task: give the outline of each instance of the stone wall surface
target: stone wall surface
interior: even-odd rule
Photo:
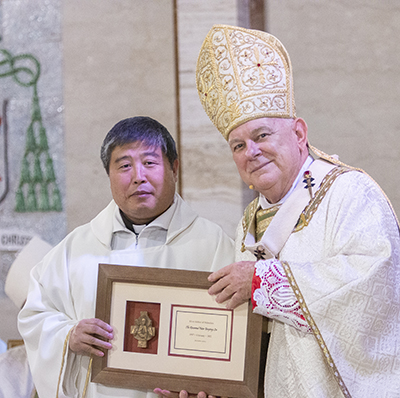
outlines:
[[[175,75],[173,12],[172,0],[135,1],[129,0],[95,0],[89,1],[63,0],[63,28],[65,109],[67,173],[67,213],[69,230],[92,219],[111,199],[108,180],[99,157],[101,144],[109,129],[120,120],[128,117],[141,115],[153,117],[165,125],[173,136],[177,136],[176,125]]]
[[[376,1],[372,0],[357,0],[349,2],[344,0],[326,1],[306,0],[302,1],[290,0],[268,0],[266,12],[268,31],[278,37],[289,51],[293,66],[297,114],[308,122],[310,143],[329,154],[338,154],[343,162],[363,169],[375,179],[385,191],[397,211],[400,215],[400,187],[398,173],[400,166],[400,148],[399,141],[400,119],[397,111],[400,100],[400,65],[398,61],[400,26],[400,3],[395,0]]]
[[[197,59],[202,43],[208,32],[214,24],[222,24],[237,25],[237,0],[210,1],[194,2],[190,0],[178,0],[178,7],[180,100],[181,106],[181,147],[182,169],[182,195],[199,214],[220,224],[229,235],[233,237],[237,224],[240,219],[243,209],[241,193],[241,181],[231,157],[230,149],[222,136],[211,122],[203,109],[198,96],[196,87],[195,74]]]
[[[66,234],[65,167],[63,101],[61,11],[61,0],[2,0],[0,4],[0,259],[0,313],[2,321],[0,325],[0,338],[6,340],[19,337],[16,321],[16,316],[19,310],[4,293],[4,286],[8,271],[17,254],[35,234],[53,245],[59,242]]]

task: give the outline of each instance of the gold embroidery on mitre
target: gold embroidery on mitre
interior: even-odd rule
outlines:
[[[287,51],[277,38],[265,32],[226,25],[215,25],[209,32],[204,41],[199,54],[196,70],[196,82],[200,100],[209,118],[226,139],[234,128],[250,120],[265,117],[296,118],[291,62]]]

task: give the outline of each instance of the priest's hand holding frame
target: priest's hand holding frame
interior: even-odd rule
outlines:
[[[108,350],[112,348],[111,342],[107,341],[113,339],[113,331],[112,327],[100,319],[93,318],[91,319],[84,319],[74,326],[71,332],[69,343],[69,348],[74,352],[81,355],[94,355],[99,357],[103,357],[105,353],[101,350]]]

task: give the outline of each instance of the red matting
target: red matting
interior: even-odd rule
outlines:
[[[124,351],[152,354],[157,354],[158,350],[158,337],[159,327],[160,307],[160,303],[154,303],[131,301],[126,301],[125,331],[124,336]],[[142,348],[138,347],[138,340],[130,333],[131,329],[131,326],[135,324],[135,319],[139,318],[141,311],[146,311],[152,322],[152,326],[155,327],[155,336],[147,342],[147,348]]]

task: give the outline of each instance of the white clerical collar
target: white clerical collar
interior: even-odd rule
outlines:
[[[147,225],[149,227],[159,227],[163,229],[168,230],[176,208],[177,204],[176,198],[175,195],[172,203],[170,207],[163,213]]]
[[[260,193],[259,198],[259,203],[263,209],[267,209],[273,206],[275,206],[284,203],[285,201],[291,194],[297,185],[303,177],[304,172],[309,168],[314,159],[309,155],[303,165],[301,169],[291,187],[287,194],[279,201],[276,203],[269,203],[265,196]]]
[[[163,213],[151,222],[149,224],[145,224],[137,225],[132,223],[132,226],[136,234],[138,234],[147,227],[157,227],[163,229],[168,230],[171,221],[177,205],[176,194],[175,195],[173,201],[170,207]],[[119,207],[117,207],[114,218],[113,223],[113,233],[115,232],[124,230],[127,231],[127,229],[121,215]]]

